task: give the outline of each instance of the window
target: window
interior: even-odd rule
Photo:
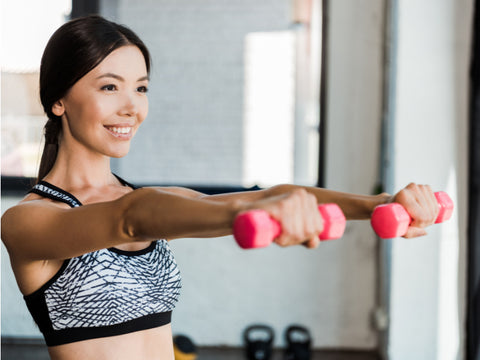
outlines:
[[[39,161],[39,155],[41,148],[42,129],[46,119],[39,100],[38,89],[39,64],[43,50],[51,34],[67,19],[71,6],[70,1],[62,0],[43,2],[32,0],[22,1],[3,1],[1,5],[3,15],[2,19],[1,64],[1,165],[2,176],[29,177],[35,177]]]
[[[113,2],[94,2],[102,15],[131,27],[147,44],[153,56],[152,82],[149,90],[150,105],[149,115],[135,138],[130,153],[122,160],[112,160],[113,171],[138,184],[170,184],[221,188],[227,186],[240,187],[267,186],[282,182],[292,182],[310,185],[317,184],[319,156],[319,100],[321,53],[322,0],[285,0],[259,4],[254,7],[238,2],[234,5],[220,1],[201,5],[179,5],[174,1],[155,5],[135,1]],[[3,2],[4,12],[12,14],[4,24],[3,34],[9,40],[3,43],[2,53],[8,53],[12,58],[2,58],[2,181],[6,176],[35,177],[40,160],[42,129],[46,119],[38,99],[38,68],[42,51],[51,33],[67,19],[71,10],[74,14],[81,2],[58,0],[46,3],[31,0],[20,2]],[[44,12],[53,18],[38,16]],[[33,9],[24,15],[23,8]]]

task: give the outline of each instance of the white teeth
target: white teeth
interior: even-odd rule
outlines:
[[[130,132],[132,128],[130,127],[111,127],[109,128],[112,132],[120,134],[126,134],[130,133]]]

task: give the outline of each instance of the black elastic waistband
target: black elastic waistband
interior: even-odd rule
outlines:
[[[124,323],[108,326],[84,328],[74,328],[47,332],[42,335],[44,335],[47,346],[55,346],[86,340],[106,337],[120,335],[153,328],[169,324],[171,321],[171,311],[149,315],[128,321]]]

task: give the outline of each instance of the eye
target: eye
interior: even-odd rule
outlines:
[[[110,91],[115,91],[117,89],[115,85],[113,84],[110,84],[106,85],[102,87],[101,86],[101,90]]]
[[[137,89],[138,92],[143,93],[147,93],[148,91],[148,87],[146,86],[139,86]]]

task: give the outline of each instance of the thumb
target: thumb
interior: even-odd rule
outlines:
[[[407,238],[412,238],[419,237],[427,235],[427,233],[425,229],[423,228],[410,226],[407,231],[407,233],[402,237]]]

